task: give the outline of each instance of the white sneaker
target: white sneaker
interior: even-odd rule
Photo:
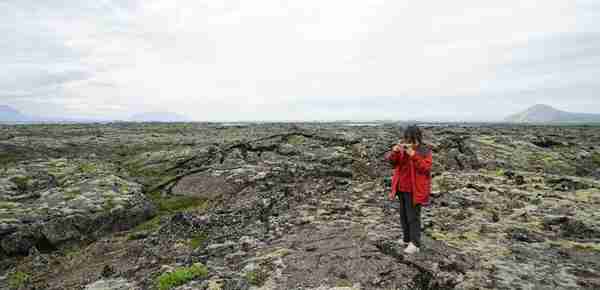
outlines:
[[[417,253],[419,252],[419,248],[415,246],[411,241],[404,251],[404,253],[408,254],[412,254]]]

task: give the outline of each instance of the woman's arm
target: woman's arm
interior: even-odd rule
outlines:
[[[389,161],[391,164],[395,166],[404,164],[407,160],[408,160],[407,155],[404,151],[395,151],[394,150],[387,152],[385,155],[385,159]]]
[[[426,174],[430,172],[432,165],[432,154],[431,150],[427,150],[429,151],[424,155],[423,155],[416,153],[412,156],[411,157],[414,163],[415,169],[417,172]]]

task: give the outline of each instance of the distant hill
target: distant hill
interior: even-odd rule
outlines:
[[[136,122],[187,122],[191,120],[187,117],[179,114],[168,112],[147,112],[133,115],[129,120]]]
[[[578,113],[568,112],[559,110],[547,105],[537,104],[521,112],[508,116],[503,121],[519,123],[564,123],[583,122],[581,123],[590,122],[600,122],[600,114]]]
[[[0,122],[25,122],[30,121],[33,119],[32,118],[28,116],[23,114],[17,110],[9,106],[4,105],[0,105]]]
[[[81,117],[82,118],[74,117],[51,117],[30,115],[26,115],[15,109],[9,106],[4,105],[0,105],[0,123],[13,124],[28,124],[51,123],[89,123],[104,122],[108,122],[113,121],[108,119],[89,118]]]

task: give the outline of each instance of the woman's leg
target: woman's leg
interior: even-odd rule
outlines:
[[[407,243],[410,241],[410,234],[409,229],[410,231],[408,220],[407,211],[406,204],[407,206],[406,200],[406,196],[409,194],[402,192],[397,192],[396,196],[399,200],[400,204],[400,208],[399,209],[401,225],[403,232],[403,237],[402,237],[404,242]]]
[[[414,244],[418,247],[422,246],[421,245],[421,205],[417,204],[414,208],[415,217],[414,221],[411,226],[411,234],[413,235],[412,240]]]
[[[408,199],[406,209],[407,215],[407,219],[409,231],[409,239],[415,246],[420,247],[421,229],[421,205],[414,205],[413,207],[412,200],[412,194],[408,194]]]

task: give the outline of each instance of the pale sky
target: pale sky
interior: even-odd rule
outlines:
[[[567,111],[600,113],[600,1],[548,0],[511,0],[497,1],[475,0],[436,1],[364,0],[202,0],[186,1],[164,0],[142,1],[80,0],[76,1],[0,0],[0,105],[9,105],[31,115],[115,118],[126,118],[138,112],[167,111],[181,113],[194,120],[271,120],[396,119],[495,120],[538,103],[544,103]]]

